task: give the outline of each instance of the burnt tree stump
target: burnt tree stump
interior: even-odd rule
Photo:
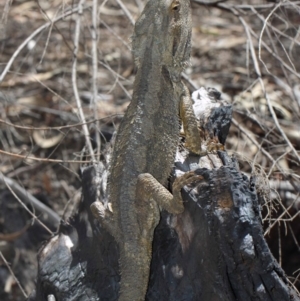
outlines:
[[[272,255],[263,236],[260,206],[253,181],[240,173],[235,159],[228,156],[227,151],[217,151],[201,158],[190,154],[180,145],[177,155],[173,174],[170,181],[183,172],[194,170],[198,174],[203,176],[204,180],[182,190],[185,208],[185,212],[177,216],[163,212],[154,236],[150,278],[146,300],[151,301],[165,300],[180,301],[218,301],[248,300],[275,301],[300,300],[296,293],[291,287],[284,273]],[[118,247],[114,240],[98,223],[91,214],[89,207],[100,196],[102,201],[106,202],[105,195],[107,172],[105,163],[85,168],[82,175],[82,198],[80,202],[70,203],[61,221],[58,234],[49,240],[40,251],[38,257],[39,266],[36,289],[27,300],[54,300],[58,301],[85,300],[103,300],[110,301],[117,300],[120,277],[118,267]],[[223,104],[220,100],[220,93],[213,89],[202,89],[193,93],[195,111],[199,119],[199,124],[203,131],[203,140],[208,143],[225,143],[231,120],[231,106]]]

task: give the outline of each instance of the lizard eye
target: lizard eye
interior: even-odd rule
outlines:
[[[173,11],[177,11],[179,8],[180,4],[178,0],[176,1],[175,1],[172,3],[171,8]]]

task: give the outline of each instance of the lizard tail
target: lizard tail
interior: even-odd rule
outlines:
[[[149,241],[142,243],[137,247],[133,248],[131,244],[128,251],[128,247],[124,246],[126,253],[121,251],[120,256],[121,281],[120,286],[120,296],[118,301],[144,301],[148,286],[149,276],[150,270],[150,266],[152,247],[151,245],[152,239],[149,239]]]

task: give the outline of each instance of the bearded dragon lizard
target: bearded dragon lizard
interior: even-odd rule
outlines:
[[[181,194],[181,187],[203,178],[191,172],[186,174],[175,181],[172,188],[173,195],[165,188],[174,160],[179,138],[180,126],[179,115],[183,122],[186,140],[186,146],[194,153],[201,153],[201,142],[189,92],[181,80],[181,73],[190,61],[191,39],[191,23],[190,0],[149,0],[135,25],[133,37],[133,56],[138,69],[135,79],[132,100],[119,127],[110,163],[110,172],[108,180],[108,205],[96,200],[91,206],[92,213],[114,237],[119,245],[121,281],[119,301],[141,301],[145,299],[148,283],[154,230],[160,219],[160,210],[164,209],[173,214],[180,214],[184,209]]]

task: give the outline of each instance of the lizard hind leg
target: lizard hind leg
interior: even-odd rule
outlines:
[[[154,200],[161,209],[164,209],[173,214],[177,214],[183,212],[184,208],[183,207],[182,200],[177,200],[179,199],[174,200],[173,195],[159,182],[149,173],[143,173],[138,176],[137,189],[137,197],[146,199],[147,200]]]
[[[166,210],[172,214],[178,214],[183,212],[184,210],[181,194],[181,190],[184,186],[198,181],[203,180],[203,177],[194,173],[194,171],[190,171],[179,177],[174,181],[172,189],[174,194],[171,193],[149,173],[140,174],[138,178],[137,187],[137,196],[140,198],[144,198],[154,200],[158,204],[160,208]]]

